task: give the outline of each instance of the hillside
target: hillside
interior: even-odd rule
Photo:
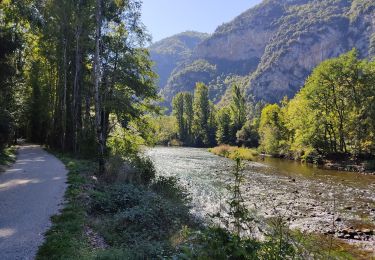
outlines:
[[[285,95],[292,97],[302,86],[306,78],[319,63],[329,58],[336,57],[354,48],[358,49],[361,57],[368,57],[375,54],[375,2],[371,0],[265,0],[260,4],[244,12],[232,21],[217,28],[214,34],[201,41],[187,56],[182,51],[178,62],[166,57],[162,62],[158,62],[156,71],[165,70],[172,73],[166,80],[164,71],[160,76],[161,91],[168,104],[178,91],[192,91],[196,81],[201,81],[209,85],[212,99],[216,102],[220,100],[232,79],[239,79],[243,82],[247,82],[246,87],[248,95],[254,95],[257,100],[264,100],[268,102],[277,102]]]
[[[193,49],[200,43],[209,36],[208,34],[190,31],[172,36],[157,42],[153,44],[149,47],[151,58],[156,64],[155,68],[155,72],[159,75],[159,86],[165,86],[169,77],[174,69],[180,64],[185,61],[189,60],[192,54]]]

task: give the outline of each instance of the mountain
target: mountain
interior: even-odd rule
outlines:
[[[246,90],[247,94],[253,96],[257,100],[263,100],[267,102],[278,102],[285,96],[292,97],[303,85],[307,77],[320,62],[329,58],[336,57],[354,48],[358,49],[361,57],[372,57],[375,53],[375,0],[264,0],[263,2],[241,14],[232,21],[218,27],[214,33],[208,37],[202,37],[195,47],[189,50],[188,55],[176,55],[181,58],[176,62],[167,58],[161,63],[156,62],[157,72],[167,67],[170,74],[167,79],[162,74],[161,93],[168,104],[176,93],[182,91],[193,91],[195,82],[200,81],[209,85],[211,99],[218,103],[226,95],[228,87],[234,82],[240,82]]]
[[[189,60],[195,47],[205,39],[208,38],[209,34],[201,33],[192,31],[188,31],[167,38],[152,44],[149,48],[151,58],[155,63],[155,71],[159,76],[159,86],[165,86],[169,77],[174,69],[183,62]]]

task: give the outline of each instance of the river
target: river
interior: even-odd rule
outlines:
[[[358,235],[354,238],[345,238],[346,242],[353,243],[367,250],[375,250],[375,235],[366,236],[360,232],[367,229],[375,230],[375,176],[321,169],[313,166],[291,161],[270,158],[266,158],[263,162],[244,162],[245,181],[243,187],[243,195],[247,204],[259,217],[264,219],[275,216],[281,216],[285,218],[291,229],[296,228],[303,231],[326,234],[333,231],[338,236],[343,236],[346,230],[357,230]],[[193,207],[192,213],[199,217],[207,218],[208,214],[212,214],[227,208],[225,202],[228,197],[227,185],[232,182],[233,161],[210,153],[205,149],[187,148],[156,147],[146,150],[146,153],[154,162],[158,175],[178,177],[180,185],[186,188],[191,196]]]

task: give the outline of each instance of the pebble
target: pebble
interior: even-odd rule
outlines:
[[[363,229],[362,232],[367,235],[373,235],[374,233],[372,230],[368,229]]]

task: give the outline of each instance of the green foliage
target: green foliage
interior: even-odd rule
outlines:
[[[13,121],[11,116],[9,112],[6,110],[0,109],[0,151],[2,151],[6,145],[6,144],[10,143],[10,142],[12,135],[13,126],[12,121]]]
[[[147,127],[145,115],[159,111],[153,102],[158,98],[154,82],[156,76],[152,70],[152,64],[147,50],[143,48],[149,39],[140,20],[141,1],[137,0],[123,1],[63,1],[49,0],[41,2],[33,1],[12,1],[1,1],[0,50],[0,104],[1,124],[12,136],[21,135],[31,141],[41,143],[66,152],[72,152],[81,157],[94,157],[100,150],[101,163],[104,154],[109,154],[107,144],[108,139],[113,134],[112,130],[121,127],[129,134],[150,144],[150,131],[144,131]],[[100,22],[102,26],[100,34],[95,37],[97,25],[95,17],[100,2]],[[95,66],[100,70],[95,70],[93,59],[97,55],[100,61]],[[101,42],[97,54],[94,47],[97,39]],[[98,84],[93,84],[93,78],[99,79]],[[9,113],[10,117],[5,120],[4,113]],[[101,75],[96,77],[98,71]],[[98,91],[93,89],[97,86]]]
[[[358,59],[358,53],[355,49],[336,58],[325,61],[315,68],[302,90],[290,101],[286,100],[282,102],[282,108],[275,104],[266,106],[262,111],[259,128],[260,142],[260,149],[268,153],[278,155],[291,155],[295,158],[306,160],[312,162],[319,162],[324,155],[335,153],[349,153],[356,156],[363,154],[373,154],[375,142],[374,135],[374,95],[375,91],[374,62]]]
[[[258,125],[258,120],[254,120],[253,122],[249,121],[247,121],[241,129],[241,130],[236,133],[236,141],[238,145],[243,145],[247,147],[258,147],[259,143]]]
[[[374,65],[366,60],[362,61],[358,59],[358,54],[356,50],[352,51],[337,58],[325,61],[317,67],[307,81],[305,86],[297,96],[287,105],[286,110],[288,127],[294,134],[293,141],[293,149],[312,148],[325,153],[344,153],[349,152],[354,154],[369,153],[374,149],[373,125],[372,114],[373,108],[372,101],[375,93],[374,84],[375,80],[374,73]]]
[[[5,148],[1,150],[0,151],[0,172],[2,171],[1,166],[6,166],[14,162],[16,158],[17,149],[14,147],[8,147],[10,148]]]
[[[195,142],[198,146],[203,146],[209,144],[209,126],[208,124],[210,116],[210,104],[208,96],[208,88],[202,83],[197,83],[196,88],[194,94],[194,101],[193,106],[194,116],[193,127]]]
[[[282,151],[284,143],[286,139],[287,135],[283,119],[283,115],[281,109],[276,103],[272,105],[267,105],[262,111],[259,128],[260,142],[260,149],[265,152],[269,154],[278,155]]]
[[[99,186],[93,194],[93,203],[91,208],[92,214],[96,215],[100,220],[101,224],[96,227],[113,248],[120,248],[128,254],[131,259],[150,258],[168,256],[174,249],[171,243],[172,237],[180,230],[182,226],[190,223],[189,207],[185,206],[186,199],[186,195],[178,188],[175,180],[164,179],[156,179],[150,188],[143,186],[136,186],[132,184],[120,184],[108,186]]]
[[[181,248],[181,253],[177,255],[178,258],[185,259],[231,259],[257,259],[257,251],[261,245],[257,240],[242,238],[222,228],[214,227],[213,228],[209,228],[197,233],[193,233],[188,241],[187,245]]]
[[[196,60],[191,63],[189,63],[185,66],[181,65],[182,69],[174,71],[168,81],[167,85],[162,89],[161,93],[166,101],[165,104],[169,106],[172,99],[177,93],[182,92],[188,92],[192,93],[196,87],[196,83],[199,82],[207,83],[211,81],[214,76],[216,71],[216,67],[205,60]]]
[[[258,153],[256,150],[243,147],[232,146],[228,145],[222,145],[209,149],[209,152],[211,152],[214,154],[228,158],[235,160],[237,158],[239,158],[243,160],[247,160],[251,161],[254,160]]]
[[[173,114],[177,121],[178,134],[179,140],[183,141],[185,144],[190,145],[194,143],[193,130],[194,111],[193,108],[193,95],[187,92],[181,92],[176,95],[173,99]]]
[[[241,129],[246,121],[246,114],[247,110],[245,96],[244,91],[238,86],[233,84],[232,89],[232,97],[230,105],[232,122],[232,132],[235,133]]]
[[[222,108],[217,112],[213,103],[209,101],[208,87],[201,83],[197,83],[193,99],[191,94],[184,92],[178,93],[173,99],[173,114],[176,118],[179,138],[185,145],[208,146],[213,146],[217,142],[221,144],[229,144],[235,142],[235,133],[242,128],[246,120],[246,114],[247,106],[244,94],[241,88],[237,87],[237,85],[233,85],[230,106]]]
[[[1,22],[0,27],[0,152],[4,147],[4,146],[11,143],[11,140],[15,133],[15,115],[17,111],[17,107],[16,90],[19,85],[17,81],[18,75],[18,70],[20,70],[22,66],[18,59],[18,53],[22,48],[22,39],[19,34],[17,26],[13,26],[6,22],[14,13],[4,7],[7,7],[5,3],[0,3],[1,12],[0,17]]]
[[[178,133],[177,124],[176,118],[173,116],[159,116],[157,117],[153,117],[149,119],[152,126],[156,144],[168,145],[169,142],[174,139],[177,138]]]
[[[201,33],[188,31],[188,32],[181,33],[167,38],[153,44],[149,47],[150,53],[152,59],[155,63],[155,71],[159,76],[159,87],[162,88],[167,84],[168,79],[175,68],[180,64],[184,62],[190,58],[195,47],[206,38],[208,37],[208,34]]]
[[[232,124],[231,117],[231,111],[229,108],[225,107],[219,110],[216,117],[217,125],[216,140],[218,144],[230,144],[232,141],[232,128],[231,122]]]

